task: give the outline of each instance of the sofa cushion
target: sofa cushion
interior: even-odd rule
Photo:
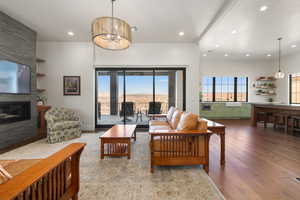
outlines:
[[[206,120],[199,120],[197,126],[197,130],[207,131],[208,127],[207,122]]]
[[[161,126],[161,125],[165,126],[169,126],[168,122],[166,121],[156,120],[153,120],[149,121],[149,126]]]
[[[80,121],[63,121],[59,122],[53,123],[51,127],[48,127],[52,130],[59,130],[68,129],[80,127]]]
[[[172,117],[171,121],[169,123],[172,129],[176,129],[180,119],[182,112],[180,110],[176,109],[173,114]]]
[[[169,125],[159,125],[155,126],[150,126],[149,129],[150,131],[157,130],[170,130],[171,129]]]
[[[198,121],[198,115],[191,113],[189,113],[185,112],[181,115],[180,120],[176,129],[179,130],[193,130],[197,129]]]
[[[167,121],[169,121],[170,122],[174,113],[174,111],[177,109],[175,107],[171,106],[168,111],[167,116],[166,115]]]

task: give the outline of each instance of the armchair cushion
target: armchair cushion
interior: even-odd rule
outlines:
[[[177,126],[177,130],[193,130],[197,129],[198,121],[198,115],[196,115],[192,113],[188,112],[190,113],[185,112],[181,115],[180,120]]]
[[[80,127],[80,121],[60,121],[62,122],[58,122],[54,123],[51,127],[50,125],[49,128],[51,130],[59,130],[68,129]]]
[[[80,119],[76,112],[66,108],[52,108],[45,114],[45,118],[47,121],[47,141],[50,143],[54,143],[72,139],[81,136],[81,132]]]

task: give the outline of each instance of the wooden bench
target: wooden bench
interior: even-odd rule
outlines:
[[[75,200],[78,199],[79,185],[79,162],[81,153],[85,145],[84,143],[75,143],[69,145],[63,149],[47,158],[38,160],[22,160],[13,162],[9,160],[4,167],[13,177],[0,185],[0,200],[20,200],[33,199],[37,200],[54,199],[71,199]],[[23,169],[19,167],[20,161],[23,161]],[[29,166],[26,166],[26,162]]]

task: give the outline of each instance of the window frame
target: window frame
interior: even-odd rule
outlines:
[[[293,79],[292,81],[293,75],[293,74],[291,74],[289,76],[289,103],[292,104],[300,104],[300,102],[298,103],[292,102],[292,94],[293,92],[292,87]],[[298,75],[296,74],[294,74],[294,75]],[[300,78],[300,75],[299,76]]]
[[[246,100],[244,101],[237,101],[238,97],[237,92],[238,94],[238,78],[242,78],[240,77],[233,77],[234,79],[234,96],[233,101],[217,101],[216,98],[216,78],[218,77],[214,76],[210,78],[212,78],[212,101],[202,101],[205,102],[222,102],[220,103],[225,102],[225,103],[228,102],[248,102],[248,92],[249,88],[248,81],[249,80],[248,77],[243,77],[246,78]],[[227,77],[229,77],[228,75]]]

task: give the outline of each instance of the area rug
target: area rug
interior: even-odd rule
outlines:
[[[132,156],[129,161],[126,157],[120,158],[106,158],[100,161],[99,154],[99,137],[102,133],[92,134],[84,134],[81,138],[57,144],[47,144],[45,140],[41,140],[0,155],[1,159],[23,159],[44,158],[59,150],[70,143],[79,142],[85,142],[87,145],[82,153],[80,165],[80,188],[79,199],[84,200],[161,200],[215,200],[225,199],[220,192],[202,168],[201,166],[183,167],[155,167],[155,171],[152,175],[150,172],[149,149],[149,137],[147,133],[139,132],[137,135],[137,140],[132,146]]]

